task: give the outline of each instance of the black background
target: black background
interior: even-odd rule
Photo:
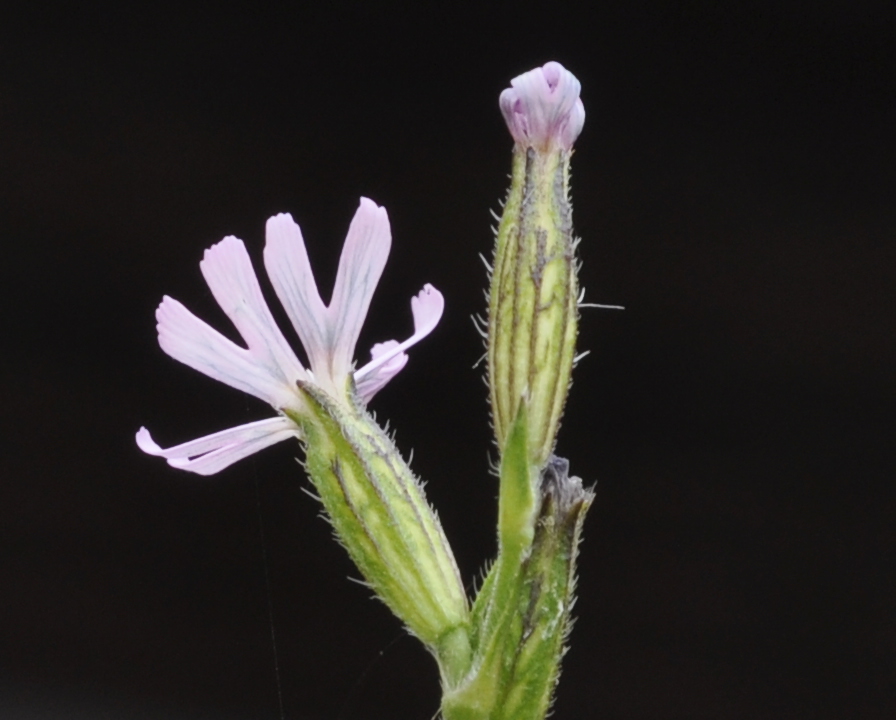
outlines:
[[[573,194],[587,300],[626,305],[625,312],[584,311],[579,345],[593,353],[578,367],[558,450],[598,492],[582,546],[578,619],[558,693],[557,719],[888,718],[896,716],[896,596],[894,511],[896,188],[896,14],[892,3],[639,2],[542,4],[522,1],[479,5],[408,3],[193,4],[175,9],[156,3],[38,5],[0,23],[0,172],[2,443],[0,466],[0,718],[280,718],[271,615],[285,716],[292,719],[430,718],[439,704],[436,666],[363,586],[307,494],[296,445],[279,445],[208,479],[177,472],[136,449],[132,435],[144,423],[164,446],[269,415],[266,406],[172,361],[157,346],[152,312],[166,292],[221,329],[228,327],[197,271],[203,250],[227,234],[243,237],[259,267],[266,217],[287,210],[300,222],[323,287],[329,288],[346,228],[362,193],[389,209],[394,249],[359,346],[410,333],[409,297],[428,281],[444,291],[448,310],[436,333],[412,351],[408,368],[372,403],[425,479],[468,582],[494,550],[495,479],[486,472],[490,437],[481,368],[471,369],[483,349],[468,316],[482,310],[485,272],[476,254],[491,254],[490,214],[505,192],[511,145],[496,99],[514,75],[556,58],[580,77],[588,117],[573,162]]]

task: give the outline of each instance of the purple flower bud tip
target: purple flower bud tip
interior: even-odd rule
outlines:
[[[504,90],[500,97],[500,107],[512,136],[518,145],[546,151],[555,146],[569,151],[582,130],[585,114],[583,103],[579,97],[581,86],[577,78],[558,62],[549,62],[542,67],[536,68],[513,79],[510,88]]]

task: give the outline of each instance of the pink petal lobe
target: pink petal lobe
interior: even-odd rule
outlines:
[[[411,303],[415,329],[415,335],[418,341],[431,333],[441,319],[445,305],[444,296],[430,284],[426,284],[419,294],[411,299]]]
[[[271,376],[280,378],[283,384],[292,387],[298,379],[306,380],[305,372],[276,323],[264,299],[248,253],[242,241],[230,235],[206,251],[200,267],[208,285],[218,303],[233,323],[245,341],[252,356]]]
[[[363,402],[367,403],[396,375],[404,368],[408,361],[408,355],[400,350],[397,355],[391,352],[400,345],[397,340],[390,340],[383,343],[376,343],[371,350],[371,358],[375,360],[385,354],[389,354],[391,358],[376,369],[356,381],[356,392]]]
[[[411,299],[415,330],[411,337],[400,343],[386,348],[369,363],[355,372],[354,376],[356,384],[360,387],[368,376],[378,371],[396,357],[431,333],[438,323],[443,313],[445,304],[443,295],[430,284],[426,284],[419,294]],[[397,370],[387,378],[386,382],[397,374]]]
[[[145,427],[141,427],[136,434],[136,441],[139,448],[144,452],[151,455],[160,456],[165,451],[153,441],[149,432]]]
[[[299,437],[299,431],[295,424],[287,418],[280,416],[239,426],[163,450],[153,441],[148,430],[142,426],[136,435],[136,441],[141,450],[149,454],[166,458],[170,466],[203,475],[214,474],[243,458],[272,445],[292,437]]]
[[[264,400],[277,407],[286,407],[295,401],[295,396],[284,383],[280,372],[271,372],[270,368],[259,364],[250,351],[235,344],[195,316],[180,303],[165,295],[156,312],[158,336],[161,348],[171,357],[218,381]]]
[[[355,347],[373,295],[386,263],[391,246],[391,230],[386,210],[367,198],[361,198],[359,207],[351,223],[342,252],[331,301],[327,311],[330,322],[328,344],[331,365],[328,369],[332,378],[346,377],[350,370]],[[319,373],[318,367],[313,367],[314,373]]]
[[[274,289],[303,344],[312,368],[326,367],[329,349],[330,327],[326,307],[320,297],[300,228],[289,214],[280,214],[268,219],[266,227],[266,245],[264,251],[264,263]]]

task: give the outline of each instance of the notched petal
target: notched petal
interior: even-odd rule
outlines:
[[[307,353],[310,365],[313,370],[326,365],[328,352],[329,324],[326,307],[320,297],[300,227],[288,213],[272,216],[266,223],[266,245],[264,251],[264,264],[274,289],[301,341]]]
[[[391,340],[375,344],[371,350],[372,361],[386,354],[390,355],[390,359],[373,371],[356,380],[356,391],[361,400],[367,404],[374,396],[380,390],[405,367],[409,359],[407,354],[399,350],[396,355],[392,352],[401,344],[396,340]]]
[[[250,351],[237,345],[194,315],[179,302],[165,295],[156,312],[158,336],[161,348],[171,357],[218,381],[264,400],[276,407],[290,406],[296,400],[278,372],[272,373],[271,368],[259,363]]]
[[[322,383],[339,388],[350,371],[356,344],[374,292],[381,276],[391,247],[391,232],[386,211],[367,198],[362,197],[344,242],[330,304],[324,305],[316,285],[305,245],[298,227],[289,215],[278,215],[268,220],[265,264],[273,285],[305,347],[313,374]]]
[[[207,476],[216,473],[241,459],[272,445],[292,437],[299,437],[299,430],[292,421],[284,417],[276,417],[239,426],[169,448],[164,449],[154,442],[148,430],[142,426],[136,435],[136,441],[140,449],[148,454],[165,458],[171,466]]]
[[[406,340],[387,349],[369,363],[357,371],[354,376],[356,383],[361,384],[367,376],[378,371],[395,357],[430,334],[438,323],[443,313],[445,304],[443,295],[430,284],[426,284],[419,294],[411,299],[412,313],[414,318],[415,330],[414,334]]]
[[[415,335],[419,340],[431,333],[441,318],[445,305],[444,296],[430,284],[426,284],[418,295],[412,298],[411,303],[415,327]]]
[[[242,240],[229,236],[206,250],[200,268],[216,300],[242,336],[250,352],[259,364],[265,366],[271,375],[279,376],[285,385],[293,385],[297,379],[305,379],[304,370],[276,323],[265,301],[248,253]]]
[[[391,230],[386,210],[367,198],[362,198],[348,231],[341,255],[332,297],[327,313],[329,320],[329,333],[330,373],[334,379],[346,376],[350,370],[355,348],[375,290],[387,261],[391,246]]]

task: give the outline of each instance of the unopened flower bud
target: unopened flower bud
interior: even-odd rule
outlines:
[[[583,128],[585,114],[584,107],[579,95],[581,86],[577,78],[557,62],[550,62],[541,67],[523,74],[511,81],[511,87],[501,92],[499,104],[509,129],[517,144],[545,151],[555,145],[569,151]]]
[[[569,164],[573,144],[584,124],[584,108],[579,98],[580,84],[560,63],[550,63],[513,79],[511,88],[503,92],[499,103],[514,140],[512,180],[497,233],[490,292],[488,332],[488,371],[494,427],[499,448],[503,448],[508,428],[516,416],[521,401],[528,403],[530,460],[540,467],[552,452],[569,385],[575,351],[578,294],[571,205],[569,199]]]

